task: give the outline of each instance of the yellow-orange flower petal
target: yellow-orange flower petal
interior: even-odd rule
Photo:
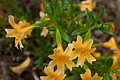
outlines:
[[[60,47],[54,49],[54,54],[49,56],[49,58],[53,59],[49,64],[48,66],[52,68],[53,70],[56,64],[57,66],[57,71],[61,73],[64,73],[64,69],[65,65],[64,67],[65,63],[67,67],[71,70],[73,69],[71,68],[75,66],[75,65],[72,61],[69,55],[69,54],[72,50],[73,49],[73,45],[71,44],[69,44],[65,51],[63,51],[62,46],[58,46]]]
[[[110,29],[111,32],[114,32],[115,31],[115,27],[114,23],[112,23]]]
[[[46,9],[45,8],[43,0],[40,4],[40,9],[42,10]]]
[[[110,69],[112,70],[117,69],[119,69],[120,68],[120,64],[118,62],[118,58],[115,56],[113,56],[113,63]]]
[[[113,57],[113,63],[111,67],[109,68],[112,70],[116,70],[117,68],[117,71],[120,71],[120,64],[118,63],[118,59],[120,59],[120,50],[118,49],[117,49],[112,52],[114,52]],[[110,75],[112,79],[113,80],[117,80],[117,77],[120,76],[120,74],[117,74],[115,73]]]
[[[90,9],[90,11],[94,9],[93,8],[95,7],[95,2],[92,2],[92,0],[85,0],[87,1],[82,1],[80,5],[79,3],[79,6],[81,10],[82,11],[86,11],[86,9],[87,7],[89,11]]]
[[[41,33],[41,37],[42,36],[46,37],[49,31],[46,27],[43,27],[43,29]]]
[[[82,68],[83,65],[85,60],[87,59],[88,62],[92,64],[93,61],[97,61],[96,60],[90,53],[94,52],[96,48],[92,48],[91,50],[92,43],[93,45],[93,40],[91,39],[87,41],[85,41],[82,45],[82,37],[78,35],[77,37],[77,41],[75,43],[73,40],[73,46],[75,50],[70,53],[71,58],[74,59],[78,57],[77,66],[79,66],[79,64]]]
[[[31,25],[25,21],[22,22],[21,20],[17,25],[14,21],[14,17],[11,15],[9,15],[9,20],[8,18],[10,25],[14,28],[12,29],[5,29],[6,33],[7,33],[6,37],[15,37],[15,47],[18,48],[18,43],[20,47],[21,50],[23,47],[21,40],[25,38],[26,38],[27,35],[31,33],[34,27],[35,26],[28,27]]]
[[[12,67],[14,66],[10,66],[10,68],[13,72],[18,73],[19,73],[30,65],[31,60],[30,57],[27,57],[25,61],[19,65],[17,66]]]
[[[92,78],[90,69],[87,69],[85,73],[80,75],[82,79],[83,80],[102,80],[102,77],[98,76],[97,72]]]
[[[112,38],[107,42],[103,43],[102,46],[108,48],[112,50],[114,50],[118,49],[116,45],[116,41],[115,41],[114,37],[110,37]]]
[[[39,15],[41,18],[44,18],[42,21],[44,21],[42,22],[50,20],[50,18],[46,18],[44,17],[48,16],[46,13],[42,12],[40,12]]]
[[[98,58],[102,55],[98,52],[95,52],[92,54],[95,58]]]
[[[55,72],[52,71],[51,68],[47,67],[45,67],[44,72],[49,76],[41,76],[40,79],[43,80],[63,80],[65,78],[66,74],[61,73],[57,73],[57,71]]]
[[[40,12],[39,14],[41,18],[43,18],[45,19],[41,20],[42,22],[50,20],[50,18],[45,18],[45,17],[48,15],[43,12]],[[46,37],[49,31],[47,28],[48,27],[43,27],[43,29],[41,33],[41,37],[42,36]]]

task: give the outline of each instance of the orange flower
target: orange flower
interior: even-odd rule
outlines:
[[[69,69],[72,70],[72,67],[76,66],[75,65],[72,61],[69,55],[68,54],[72,51],[73,47],[72,43],[71,45],[70,43],[64,52],[63,49],[61,45],[57,46],[59,47],[54,49],[54,54],[49,56],[52,60],[53,59],[49,64],[48,66],[52,68],[53,70],[54,68],[54,66],[57,65],[57,68],[58,72],[59,72],[63,73],[64,71],[64,64],[66,64]]]
[[[86,9],[87,7],[89,11],[90,9],[90,11],[94,9],[93,8],[95,7],[95,1],[93,4],[92,0],[85,0],[87,1],[82,1],[80,5],[79,3],[79,6],[81,10],[82,11],[86,11]]]
[[[55,72],[52,71],[51,68],[47,67],[45,67],[44,72],[49,76],[41,76],[40,79],[43,80],[63,80],[65,78],[66,74],[61,73],[57,73],[57,71]]]
[[[91,39],[87,41],[82,44],[82,37],[78,35],[77,37],[77,41],[75,43],[73,40],[73,46],[75,50],[73,52],[72,51],[70,55],[72,59],[76,59],[74,58],[78,57],[77,66],[81,65],[80,66],[82,67],[84,63],[84,62],[86,58],[88,62],[92,64],[93,61],[97,61],[96,60],[90,53],[94,52],[96,48],[92,48],[91,50],[92,43],[93,45],[93,40]]]
[[[21,20],[17,25],[14,21],[14,17],[11,15],[9,15],[9,21],[10,25],[15,29],[5,29],[6,33],[7,33],[6,37],[15,37],[15,47],[18,48],[18,43],[20,47],[21,50],[23,47],[21,40],[27,37],[27,35],[31,33],[34,27],[35,26],[28,27],[31,25],[25,21],[22,22]]]
[[[110,31],[113,32],[115,31],[115,26],[113,22],[111,25]]]
[[[108,48],[112,50],[114,50],[118,49],[116,45],[116,41],[115,41],[114,37],[110,37],[112,38],[107,42],[103,43],[102,46]]]
[[[102,80],[102,77],[98,76],[98,74],[96,72],[95,74],[92,78],[91,76],[91,72],[90,69],[87,69],[85,73],[80,75],[82,79],[83,80]]]
[[[119,69],[120,68],[120,64],[118,62],[118,58],[115,56],[113,56],[113,63],[110,69],[112,70],[117,69]]]
[[[118,59],[120,59],[120,53],[119,49],[112,51],[114,52],[113,57],[113,63],[110,69],[113,70],[119,69],[117,70],[120,71],[120,64],[118,63]],[[118,75],[120,78],[120,74],[117,74],[115,73],[110,75],[112,79],[113,80],[117,80]]]

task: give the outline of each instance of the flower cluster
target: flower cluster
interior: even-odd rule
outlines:
[[[14,20],[14,16],[10,15],[9,14],[8,20],[13,29],[5,29],[6,33],[7,33],[6,37],[15,37],[15,46],[18,50],[18,48],[22,49],[23,48],[22,41],[20,40],[27,38],[28,34],[30,34],[35,27],[42,27],[42,31],[40,35],[46,37],[50,30],[51,31],[53,32],[53,36],[56,35],[56,39],[52,40],[54,41],[56,40],[55,44],[57,44],[57,47],[53,49],[53,54],[47,56],[52,60],[48,63],[47,67],[44,68],[44,72],[46,73],[46,76],[40,76],[40,80],[61,80],[65,79],[66,75],[67,75],[65,71],[67,69],[72,72],[74,70],[73,67],[78,67],[82,69],[80,74],[79,72],[79,78],[83,80],[102,80],[104,76],[109,74],[113,80],[118,79],[115,77],[120,76],[118,73],[110,74],[115,70],[119,72],[120,70],[120,65],[118,61],[119,58],[120,60],[120,51],[117,46],[114,38],[113,37],[107,42],[102,43],[102,47],[108,48],[113,51],[113,55],[112,56],[113,62],[108,69],[107,65],[104,65],[99,61],[105,60],[103,59],[105,58],[101,58],[100,59],[101,55],[99,52],[95,52],[96,48],[95,47],[97,46],[93,46],[93,41],[91,38],[91,31],[95,29],[99,29],[103,32],[111,34],[114,32],[114,24],[112,23],[107,23],[97,24],[99,23],[98,21],[102,14],[105,7],[101,8],[101,9],[98,16],[94,16],[92,11],[95,6],[95,2],[91,0],[82,1],[79,5],[77,5],[81,10],[80,14],[79,12],[72,14],[71,15],[71,11],[74,11],[74,5],[71,0],[70,1],[72,2],[65,2],[68,1],[63,2],[59,0],[56,0],[57,4],[56,2],[54,6],[51,6],[54,4],[54,0],[53,0],[51,5],[49,2],[45,1],[47,3],[41,2],[40,6],[42,11],[41,10],[39,14],[41,19],[34,24],[32,25],[26,21],[19,21],[17,25]],[[10,67],[10,69],[16,73],[18,73],[30,65],[30,58],[28,57],[23,63],[16,67]],[[87,15],[86,22],[86,24],[82,24],[82,22],[80,22],[80,19]],[[73,37],[77,36],[76,41],[74,41],[74,38],[68,38],[71,34],[72,36],[70,37]],[[64,43],[67,44],[63,46],[62,41],[62,39],[66,41],[68,43]],[[101,74],[97,73],[96,68],[100,67],[100,70],[97,70],[102,73]],[[106,70],[102,71],[100,65],[98,64],[103,65],[102,68],[106,68]],[[55,9],[56,4],[61,6],[57,7],[61,9]],[[73,27],[77,29],[73,31],[69,29]],[[67,16],[65,20],[63,16]],[[111,28],[107,28],[109,24]],[[33,72],[33,76],[36,77],[36,76]],[[87,13],[86,12],[86,8],[88,8]],[[96,71],[91,71],[93,70],[91,69],[96,70]],[[51,29],[51,26],[55,26],[53,27]],[[77,23],[77,26],[73,26],[76,25]],[[113,71],[110,73],[108,72]],[[107,62],[107,61],[108,60],[104,61]],[[95,68],[94,66],[95,63]]]
[[[41,76],[41,79],[44,80],[49,80],[46,78],[50,77],[50,79],[55,80],[55,79],[57,80],[61,80],[63,79],[58,79],[58,73],[60,78],[61,77],[60,75],[64,74],[65,70],[65,64],[68,68],[68,70],[69,68],[71,72],[72,71],[72,67],[75,67],[75,64],[72,60],[77,58],[78,56],[78,60],[76,66],[78,67],[80,64],[81,68],[83,66],[86,59],[87,59],[88,62],[92,64],[92,62],[96,60],[90,53],[94,52],[95,50],[95,48],[92,48],[91,50],[92,43],[93,45],[93,40],[91,39],[87,41],[85,41],[82,45],[82,37],[78,35],[77,37],[77,41],[75,43],[74,40],[72,44],[68,44],[68,46],[65,51],[63,50],[62,45],[58,45],[58,47],[54,49],[54,53],[53,55],[49,55],[49,58],[53,59],[49,64],[47,68],[49,69],[44,68],[46,69],[44,70],[48,76],[45,77]],[[57,69],[54,73],[55,74],[56,72],[56,75],[52,76],[53,75],[53,72],[48,73],[47,70],[50,71],[48,70],[54,71],[55,69],[54,70],[55,65],[57,65]],[[93,78],[92,80],[98,79],[100,78],[95,77],[95,79]],[[73,49],[74,47],[74,51]],[[65,77],[64,75],[63,77]]]

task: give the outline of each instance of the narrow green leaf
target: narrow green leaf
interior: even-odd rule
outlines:
[[[52,23],[54,21],[50,20],[48,21],[42,22],[34,24],[31,26],[39,27],[43,27],[48,25]]]
[[[99,28],[101,31],[107,34],[114,35],[111,31],[110,33],[110,30],[106,27],[101,26],[103,27]]]
[[[111,58],[107,58],[105,61],[106,66],[107,64],[106,68],[107,66],[107,69],[111,69],[109,68],[111,67],[113,63],[113,59],[110,57]]]
[[[89,29],[94,22],[95,21],[91,20],[89,16],[87,14],[86,26],[88,29]]]
[[[61,30],[60,31],[60,32],[62,39],[69,43],[71,42],[71,40],[67,33],[65,31]]]
[[[67,80],[80,80],[80,79],[79,75],[74,75],[70,76],[64,79]]]
[[[120,74],[120,71],[116,70],[112,71],[117,74]]]
[[[84,41],[91,39],[91,31],[88,31],[85,35]]]
[[[87,15],[86,13],[80,13],[80,14],[76,16],[80,18],[81,18]]]
[[[103,7],[99,10],[101,11],[99,12],[97,17],[96,18],[96,22],[100,19],[102,15],[104,10],[104,6],[101,6]]]
[[[110,76],[107,72],[104,76],[103,80],[110,80]]]
[[[66,8],[68,5],[69,1],[66,1],[66,3],[64,3],[62,7],[58,10],[57,16],[60,16]]]
[[[73,31],[71,35],[81,35],[87,32],[89,30],[85,28],[81,28],[79,29],[75,29],[77,30]]]
[[[54,12],[53,14],[54,10],[51,5],[50,2],[44,1],[45,5],[45,9],[49,17],[52,18],[54,17]]]
[[[61,44],[62,40],[61,42],[61,35],[58,28],[56,28],[56,37],[57,45]]]
[[[95,22],[95,20],[93,11],[88,11],[90,10],[86,9],[88,15],[90,19],[94,22]]]
[[[98,29],[102,27],[103,25],[104,24],[100,24],[96,25],[96,29],[97,27]]]

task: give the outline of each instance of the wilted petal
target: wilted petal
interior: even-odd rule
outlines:
[[[39,15],[42,19],[44,17],[48,15],[43,12],[40,12]]]
[[[22,72],[21,71],[29,66],[31,61],[30,57],[27,57],[24,62],[17,66],[12,67],[11,65],[10,68],[13,72],[18,73]]]
[[[46,27],[43,27],[43,29],[41,33],[41,37],[42,36],[46,37],[49,31]]]

